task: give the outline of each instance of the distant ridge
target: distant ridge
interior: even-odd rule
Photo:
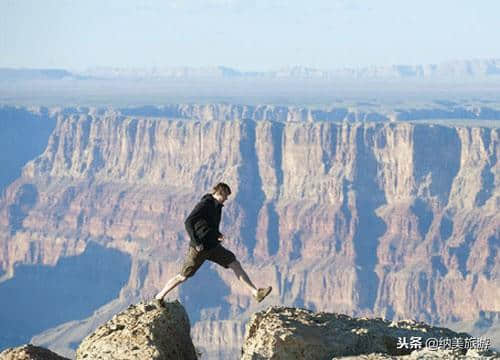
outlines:
[[[130,80],[215,79],[233,79],[302,80],[308,79],[321,81],[346,80],[424,80],[432,81],[449,80],[462,80],[467,81],[482,80],[500,80],[500,59],[474,59],[470,60],[451,61],[438,64],[374,66],[354,68],[347,67],[330,70],[325,70],[302,66],[291,66],[269,71],[244,71],[224,66],[202,67],[161,67],[139,68],[101,67],[90,68],[86,70],[72,72],[62,69],[24,69],[0,68],[0,80],[57,80],[61,79]]]
[[[325,70],[302,66],[291,66],[269,71],[242,71],[233,68],[222,66],[196,68],[192,67],[167,67],[137,68],[110,68],[102,67],[89,69],[80,73],[80,75],[95,78],[117,79],[121,78],[140,79],[187,79],[206,78],[210,79],[231,78],[291,79],[335,80],[339,79],[352,80],[367,80],[388,79],[401,80],[416,79],[431,80],[462,79],[467,80],[500,79],[500,59],[479,59],[473,60],[452,61],[438,64],[375,66],[355,68],[341,68],[330,70]]]
[[[27,69],[5,68],[0,68],[0,80],[57,80],[69,78],[79,78],[81,76],[75,75],[68,71],[63,69]]]

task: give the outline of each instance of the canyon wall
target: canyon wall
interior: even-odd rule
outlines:
[[[390,319],[412,318],[436,324],[452,321],[475,321],[481,312],[500,312],[500,208],[499,127],[435,125],[388,121],[388,114],[378,114],[380,121],[345,121],[349,111],[340,115],[300,116],[297,109],[219,105],[186,106],[121,110],[70,109],[49,112],[56,123],[44,152],[24,166],[21,176],[9,185],[0,201],[0,271],[4,283],[16,279],[16,269],[21,265],[57,266],[64,258],[82,256],[89,243],[128,255],[130,266],[107,267],[101,276],[119,279],[124,272],[128,277],[117,298],[88,317],[79,317],[37,337],[39,344],[56,344],[61,355],[70,352],[75,343],[95,326],[132,301],[153,296],[179,268],[189,243],[182,222],[199,198],[220,180],[231,185],[233,193],[224,209],[221,231],[227,236],[226,244],[237,256],[257,285],[272,285],[274,289],[267,303],[257,305],[230,271],[207,263],[195,276],[170,295],[179,298],[190,315],[194,343],[212,358],[238,353],[248,315],[271,303],[353,315],[381,316]]]
[[[0,106],[0,163],[2,168],[0,172],[0,193],[2,193],[9,184],[21,175],[21,170],[25,163],[37,156],[44,151],[47,144],[48,138],[54,129],[55,125],[55,119],[46,108],[40,108],[30,109],[21,107],[5,106]]]

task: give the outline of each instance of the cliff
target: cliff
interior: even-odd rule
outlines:
[[[328,107],[312,108],[297,106],[254,105],[216,104],[202,104],[151,106],[146,106],[118,109],[119,113],[126,116],[159,117],[196,120],[201,121],[210,121],[214,120],[223,121],[247,120],[281,122],[361,122],[411,121],[432,120],[464,120],[468,121],[481,120],[500,120],[500,110],[498,105],[478,102],[458,102],[442,100],[436,100],[432,103],[420,102],[404,104],[397,102],[395,106],[382,106],[378,103],[361,101],[342,103]]]
[[[48,138],[54,129],[56,121],[46,108],[36,108],[30,109],[21,107],[5,106],[0,106],[0,163],[2,167],[0,174],[0,194],[4,191],[7,186],[21,175],[22,167],[29,161],[36,157],[43,152],[47,144]]]
[[[488,350],[489,344],[465,333],[457,333],[445,328],[433,327],[421,322],[411,320],[389,321],[378,318],[353,318],[343,314],[322,312],[316,313],[305,309],[279,306],[271,307],[253,314],[246,327],[245,338],[241,351],[241,357],[234,355],[242,360],[259,359],[291,360],[342,359],[399,359],[403,360],[418,359],[490,359],[499,358],[500,354]],[[168,302],[162,305],[155,301],[148,303],[133,304],[100,326],[83,340],[76,351],[76,359],[192,359],[207,358],[205,353],[195,350],[190,335],[189,319],[182,305],[177,302]],[[46,349],[29,345],[9,350],[0,353],[0,359],[65,359]]]
[[[500,312],[499,264],[500,212],[499,130],[495,127],[419,124],[400,122],[338,122],[329,118],[295,121],[293,108],[279,118],[279,107],[264,107],[245,112],[244,107],[183,105],[148,117],[139,111],[79,109],[54,112],[57,123],[44,152],[24,166],[22,175],[8,187],[0,203],[0,267],[4,282],[17,280],[16,271],[22,265],[36,267],[40,284],[46,281],[43,268],[60,266],[63,259],[68,259],[68,266],[77,266],[87,254],[89,244],[96,244],[98,253],[119,258],[120,267],[107,266],[84,280],[89,283],[111,279],[123,287],[95,301],[102,304],[90,312],[80,310],[92,287],[77,295],[83,299],[73,314],[69,314],[65,323],[36,338],[39,344],[57,343],[68,356],[87,333],[130,303],[152,295],[178,270],[188,243],[182,222],[200,196],[221,179],[230,184],[234,192],[224,211],[222,231],[227,237],[225,245],[235,253],[257,285],[272,285],[275,290],[268,302],[291,306],[304,306],[314,310],[385,317],[389,319],[414,318],[432,323],[477,321],[480,311]],[[193,324],[192,335],[196,345],[211,356],[223,357],[238,350],[243,338],[243,326],[250,313],[259,310],[231,272],[215,266],[207,266],[173,293],[185,306]],[[2,297],[8,306],[15,307],[14,298]]]

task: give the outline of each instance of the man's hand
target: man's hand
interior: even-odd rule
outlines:
[[[198,244],[200,245],[196,245],[195,248],[197,252],[200,252],[204,250],[204,248],[203,244]]]
[[[218,237],[218,241],[220,242],[224,241],[225,238],[223,234],[220,234]]]

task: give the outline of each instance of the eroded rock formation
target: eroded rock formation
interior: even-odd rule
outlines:
[[[273,359],[277,360],[352,359],[369,359],[373,360],[392,359],[408,360],[415,359],[480,359],[484,360],[500,358],[500,354],[490,350],[466,333],[457,333],[445,328],[432,327],[424,323],[411,320],[387,321],[380,318],[354,318],[343,314],[327,313],[315,313],[306,309],[287,307],[271,307],[252,315],[246,327],[245,339],[241,351],[241,360],[258,360]],[[189,318],[182,305],[178,301],[167,303],[162,306],[157,302],[141,303],[130,306],[99,327],[81,343],[76,352],[76,359],[156,359],[160,360],[181,359],[217,358],[196,350],[190,336]],[[46,349],[29,344],[18,348],[13,348],[0,353],[0,360],[44,360],[49,359],[60,360],[65,359]],[[214,331],[208,331],[207,336],[212,336]]]
[[[458,359],[469,351],[470,347],[465,345],[472,337],[465,333],[457,333],[445,328],[434,327],[410,320],[388,321],[380,319],[354,318],[345,315],[332,313],[316,313],[303,309],[280,307],[271,307],[266,310],[254,314],[247,325],[241,360],[261,359],[294,360],[335,359],[339,358],[356,359],[436,358],[440,356]],[[449,339],[449,349],[425,349],[427,345],[440,341],[444,344],[444,339]],[[498,355],[487,351],[482,351],[485,359]],[[474,349],[465,358],[475,358],[471,355],[478,352]],[[397,355],[407,355],[411,353],[411,357]],[[462,344],[461,348],[455,344]],[[455,346],[451,345],[454,340]]]
[[[29,344],[28,344],[15,348],[11,348],[7,349],[0,353],[0,359],[3,360],[68,360],[66,357],[62,357],[51,351],[47,349]]]
[[[167,360],[180,359],[193,360],[198,358],[190,336],[190,324],[189,319],[183,307],[177,302],[165,303],[165,308],[157,306],[152,303],[142,303],[130,306],[124,311],[116,315],[83,340],[76,352],[76,359],[158,359]]]
[[[379,353],[375,353],[366,355],[339,357],[332,358],[332,360],[476,360],[484,360],[497,359],[500,355],[488,352],[473,350],[469,350],[465,353],[458,350],[431,350],[427,348],[416,350],[409,355],[393,356]]]

